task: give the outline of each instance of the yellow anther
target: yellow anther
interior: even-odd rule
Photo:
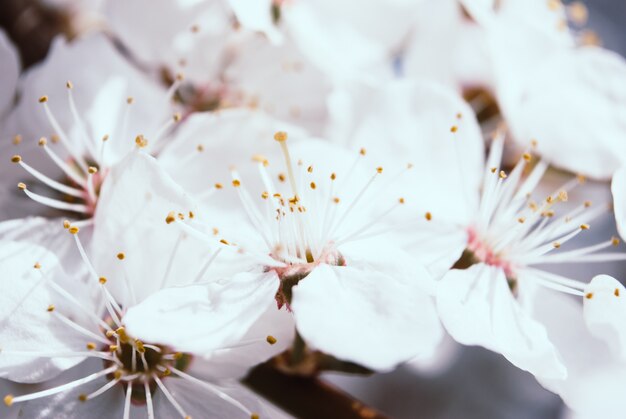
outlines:
[[[568,5],[568,13],[571,20],[575,23],[579,25],[583,25],[587,22],[588,18],[588,9],[581,1],[576,1]]]
[[[140,134],[141,135],[137,135],[135,139],[136,146],[139,148],[144,148],[148,145],[148,141],[144,136]]]
[[[401,197],[398,199],[399,204],[403,204],[405,203],[405,199]]]
[[[120,260],[124,260],[125,258],[125,254],[124,252],[120,252],[115,256]]]
[[[78,397],[78,399],[82,402],[84,402],[88,400],[88,398],[86,394],[80,394]]]
[[[580,174],[577,175],[577,180],[579,184],[584,184],[586,181],[586,177],[584,175]]]
[[[180,220],[184,220],[185,218],[184,214],[179,212],[177,215],[177,216]]]
[[[252,159],[254,162],[261,163],[265,166],[268,166],[269,163],[267,158],[263,155],[259,154],[256,154],[252,156]]]
[[[580,226],[581,230],[587,230],[591,227],[587,224],[581,224]]]
[[[182,358],[183,354],[184,353],[178,352],[174,353],[173,356],[174,360],[178,360]]]
[[[526,220],[527,219],[523,217],[519,217],[517,220],[518,223],[523,224],[524,224],[524,223]]]
[[[183,73],[180,72],[176,74],[175,79],[178,81],[183,81],[184,79],[185,78]]]
[[[502,169],[499,173],[499,178],[504,179],[508,176],[506,174]]]
[[[94,175],[92,174],[96,174],[98,172],[98,168],[94,166],[89,166],[88,169],[88,173]]]
[[[55,310],[55,306],[52,304],[51,304],[47,307],[47,311],[49,312],[53,312]]]
[[[458,119],[462,119],[462,112],[461,114],[460,112],[456,114],[456,118]]]
[[[44,103],[48,101],[48,96],[44,95],[45,96],[42,96],[38,99],[39,103]]]
[[[124,373],[120,370],[116,370],[113,375],[115,379],[119,379],[118,380],[122,378],[123,374]]]
[[[22,136],[18,134],[13,137],[12,142],[15,145],[17,145],[21,143],[22,141]]]
[[[34,269],[39,269],[41,268],[41,264],[38,262],[36,262],[33,266]]]
[[[239,187],[241,184],[240,180],[236,179],[235,178],[232,182],[232,185],[235,187]]]
[[[497,169],[496,167],[491,167],[493,168],[490,168],[491,173],[496,173]]]
[[[127,96],[126,103],[130,105],[131,104],[134,102],[134,98],[130,96],[128,98]]]
[[[174,114],[173,117],[174,122],[178,122],[182,119],[182,115],[178,112]]]
[[[620,242],[620,240],[616,237],[614,235],[611,239],[611,242],[613,246],[618,246]]]
[[[364,156],[368,153],[367,152],[365,148],[361,148],[359,152],[360,154],[360,155]]]
[[[86,348],[89,350],[95,350],[97,346],[96,345],[94,342],[89,342],[86,344]]]
[[[307,171],[308,173],[312,173],[313,171],[313,166],[308,166]]]
[[[594,294],[590,292],[586,294],[585,297],[587,299],[592,299],[593,295]]]
[[[259,414],[253,413],[252,413],[250,417],[250,419],[260,419],[260,418]]]
[[[47,145],[47,139],[45,137],[41,137],[38,141],[38,145],[43,147],[43,146]]]
[[[330,178],[333,182],[336,178],[336,174],[335,173],[331,173]]]
[[[455,125],[454,125],[450,128],[450,132],[455,133],[458,131],[458,127]]]
[[[171,370],[168,368],[164,368],[166,369],[162,372],[164,376],[168,376],[171,375]]]
[[[73,89],[73,85],[71,81],[68,80],[66,83],[66,87],[69,89]]]
[[[175,213],[174,211],[170,211],[167,215],[165,219],[166,223],[169,224],[173,223],[176,219]]]
[[[555,215],[553,214],[555,214],[553,210],[548,210],[541,213],[541,215],[545,217],[551,217]]]
[[[283,142],[287,140],[288,136],[286,132],[282,131],[279,131],[274,134],[274,139],[279,142]]]
[[[55,134],[51,136],[50,140],[51,140],[53,144],[55,144],[59,142],[60,138],[58,135]]]
[[[560,249],[561,245],[559,242],[554,242],[553,245],[553,247],[558,249],[559,247]]]
[[[20,155],[14,155],[13,157],[12,155],[11,162],[16,163],[22,162],[21,161],[22,159]]]
[[[136,348],[139,353],[145,353],[145,348],[143,342],[142,342],[139,340],[135,340],[135,342]]]
[[[262,192],[261,196],[263,199],[267,199],[269,197],[269,193],[267,191],[263,191],[265,192]]]
[[[592,201],[585,201],[584,203],[584,207],[587,208],[591,207],[592,205]]]
[[[277,340],[274,336],[270,335],[269,334],[266,338],[266,340],[270,345],[274,345],[277,341]]]
[[[333,200],[334,203],[337,204],[340,202],[340,198],[336,197],[334,197]]]
[[[105,331],[107,332],[105,333],[106,337],[110,338],[114,336],[115,335],[115,331],[111,330],[107,330],[109,331]]]
[[[101,276],[103,277],[99,277],[99,283],[104,285],[105,283],[106,285],[107,279],[108,278]]]
[[[214,235],[218,235],[219,233],[219,229],[217,228],[213,228],[212,231]]]
[[[526,152],[522,154],[523,159],[527,162],[530,162],[532,158],[531,154],[527,152]]]
[[[538,141],[536,139],[532,139],[530,143],[532,148],[536,148],[538,145]]]
[[[310,185],[311,189],[316,189],[316,185],[315,182],[311,182]]]
[[[101,141],[104,142],[108,141],[109,137],[109,136],[110,135],[106,134],[102,137]]]
[[[412,169],[414,166],[412,163],[407,163],[407,169]]]
[[[225,245],[229,245],[229,242],[228,241],[224,239],[220,239],[220,243],[224,244]]]
[[[189,211],[188,214],[189,218],[191,219],[195,218],[195,213],[193,211]]]
[[[198,144],[196,147],[197,151],[199,152],[203,152],[204,150],[204,146],[202,144]]]
[[[548,196],[546,199],[546,202],[549,204],[553,203],[554,199],[552,196]]]
[[[426,212],[425,214],[425,218],[427,221],[431,221],[432,220],[432,216],[431,212]]]
[[[27,187],[25,183],[21,182],[19,183],[18,183],[17,187],[22,190],[26,190]]]
[[[615,296],[618,297],[619,297],[620,293],[618,288],[615,288],[614,293]]]
[[[118,345],[109,345],[109,350],[110,352],[114,352],[118,350]]]
[[[70,226],[68,230],[70,234],[75,235],[80,231],[79,227],[75,226]]]
[[[566,202],[568,199],[568,195],[566,191],[563,190],[558,193],[558,199],[563,202]]]
[[[65,229],[69,229],[71,225],[69,221],[70,220],[64,220],[63,222],[63,226]]]
[[[381,167],[377,167],[376,169],[377,173],[381,174],[383,172],[383,168]]]
[[[279,173],[278,176],[279,181],[281,182],[285,182],[286,178],[286,175],[283,173]]]
[[[222,189],[223,187],[224,186],[220,183],[215,183],[214,185],[215,189]]]
[[[4,402],[7,407],[8,407],[12,406],[13,402],[13,395],[9,394],[4,397]]]
[[[190,32],[197,33],[199,30],[199,25],[195,24],[193,25],[192,25],[190,29],[192,31]]]

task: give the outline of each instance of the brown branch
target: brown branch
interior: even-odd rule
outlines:
[[[255,367],[243,381],[245,385],[283,409],[298,418],[306,419],[321,418],[330,419],[334,418],[351,419],[385,419],[387,416],[368,406],[330,384],[315,377],[305,377],[285,374],[280,372],[269,362]]]

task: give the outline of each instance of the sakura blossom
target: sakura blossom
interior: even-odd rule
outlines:
[[[0,3],[0,273],[0,418],[29,418],[352,418],[423,417],[434,418],[620,418],[624,416],[624,267],[626,154],[624,10],[615,2],[547,0],[376,0],[331,2],[323,0],[5,0]]]

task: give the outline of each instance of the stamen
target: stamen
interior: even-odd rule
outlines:
[[[298,193],[290,156],[288,148],[286,142],[288,137],[286,132],[280,131],[275,133],[274,138],[280,145],[286,164],[288,172],[288,175],[293,193],[296,198]]]
[[[43,183],[52,188],[62,193],[73,196],[79,198],[83,198],[83,193],[82,191],[68,186],[54,180],[45,175],[24,162],[19,155],[12,158],[12,162],[17,163],[34,177]]]
[[[87,206],[82,204],[71,204],[47,197],[38,194],[30,191],[25,184],[21,183],[18,186],[28,197],[34,201],[47,206],[58,209],[81,213],[86,214],[89,212]]]
[[[16,397],[10,395],[5,397],[5,403],[9,406],[15,403],[32,400],[52,395],[57,394],[82,385],[107,375],[117,370],[118,366],[111,366],[111,367],[85,377],[73,381],[53,388],[29,394]]]
[[[149,383],[148,381],[145,381],[144,384],[145,393],[146,397],[146,405],[147,409],[148,419],[154,419],[154,410],[152,400],[152,396]]]
[[[187,418],[188,416],[180,405],[175,399],[173,396],[164,385],[158,376],[154,375],[153,377],[158,386],[171,404],[178,412],[183,418]]]

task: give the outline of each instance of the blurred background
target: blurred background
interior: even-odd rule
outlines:
[[[323,377],[361,400],[392,417],[442,419],[460,418],[471,419],[537,419],[568,418],[568,412],[559,398],[543,389],[532,376],[515,368],[501,356],[477,347],[461,347],[449,341],[444,350],[441,365],[426,370],[410,365],[404,366],[393,372],[367,377],[327,374]],[[72,30],[71,12],[67,8],[71,1],[11,0],[0,0],[0,24],[19,48],[24,69],[45,57],[50,41],[54,35]],[[599,35],[604,46],[626,56],[626,0],[586,0],[589,11],[589,27]],[[589,199],[599,202],[611,202],[609,184],[590,183],[578,192],[580,200]],[[607,217],[594,226],[593,234],[599,239],[616,234],[612,217]],[[568,275],[583,280],[588,280],[598,272],[595,266],[572,266]],[[622,279],[626,277],[626,264],[615,263],[603,272]]]

